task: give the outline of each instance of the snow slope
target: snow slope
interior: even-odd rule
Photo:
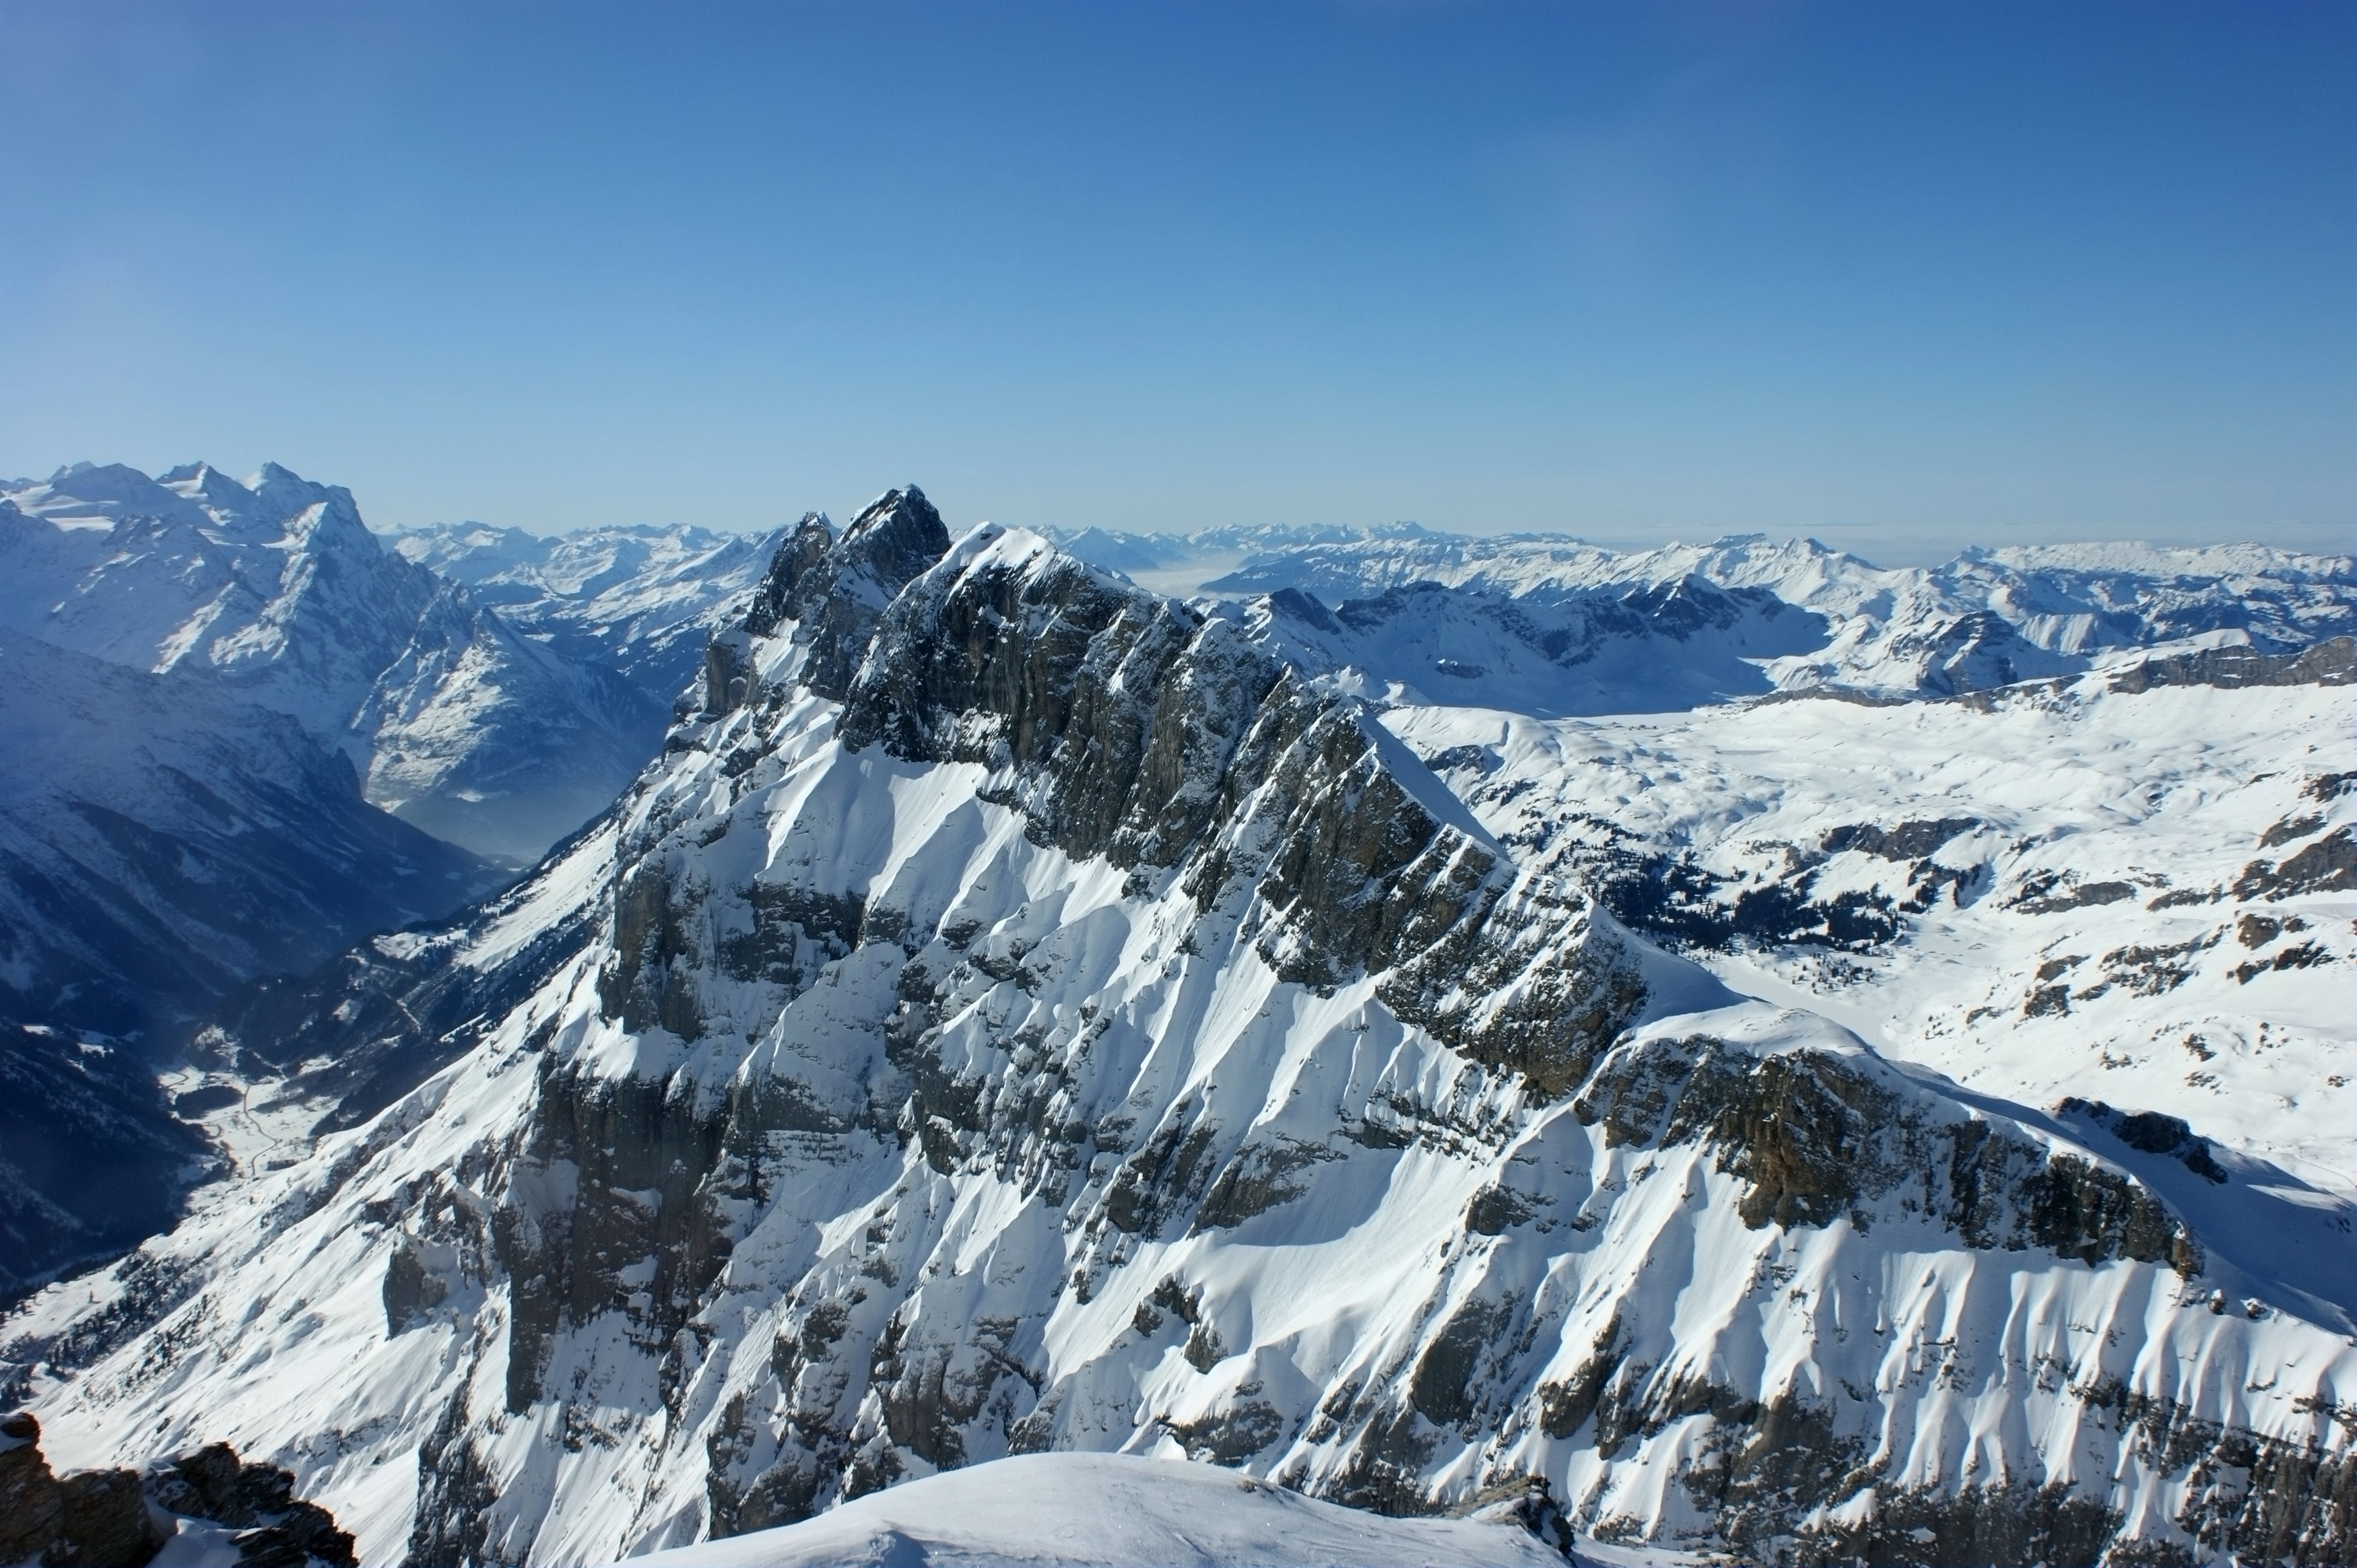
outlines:
[[[1703,961],[1736,989],[1824,1012],[1888,1054],[1933,1068],[1975,1090],[2040,1107],[2074,1096],[2178,1116],[2220,1146],[2287,1167],[2293,1187],[2357,1192],[2351,990],[2357,879],[2349,843],[2357,822],[2357,721],[2344,687],[2113,691],[2100,676],[2055,691],[2023,689],[1991,701],[1873,707],[1824,699],[1769,703],[1665,717],[1547,722],[1494,711],[1399,708],[1384,721],[1439,768],[1502,843],[1595,888],[1621,918]]]
[[[520,634],[455,585],[385,550],[363,525],[348,490],[312,483],[272,464],[244,486],[199,463],[153,479],[126,467],[81,465],[0,493],[0,626],[140,671],[201,672],[243,701],[295,717],[317,738],[353,758],[369,800],[478,854],[520,865],[609,803],[659,742],[665,709],[610,671],[567,657]]]
[[[613,669],[666,708],[699,671],[708,635],[739,618],[784,534],[783,530],[733,534],[689,525],[592,527],[549,538],[477,523],[457,523],[404,532],[388,541],[397,553],[467,587],[476,603],[495,607],[503,619],[568,658]]]
[[[1206,1466],[1091,1454],[1023,1455],[931,1477],[851,1502],[804,1523],[629,1560],[653,1567],[696,1564],[718,1568],[895,1568],[912,1562],[949,1568],[1353,1568],[1366,1564],[1445,1564],[1456,1568],[1563,1568],[1565,1558],[1510,1521],[1393,1520],[1332,1505]]]
[[[2331,757],[2183,688],[1991,710],[1994,763],[1942,772],[1900,727],[1823,730],[1797,782],[1772,759],[1824,702],[1753,706],[1690,759],[1652,725],[1372,709],[1285,668],[1230,621],[1142,593],[1018,532],[978,529],[953,544],[922,496],[908,490],[782,548],[747,624],[715,649],[704,705],[615,811],[481,918],[374,950],[301,1000],[309,1049],[374,1062],[392,1098],[285,1168],[242,1177],[113,1271],[43,1293],[0,1327],[0,1360],[64,1463],[222,1440],[290,1467],[380,1561],[592,1562],[782,1524],[934,1473],[1042,1450],[1185,1456],[1403,1517],[1463,1505],[1538,1473],[1590,1535],[1764,1561],[2082,1562],[2103,1556],[2347,1561],[2357,1300],[2319,1259],[2345,1254],[2351,1197],[2308,1168],[2307,1122],[2268,1144],[2240,1112],[2178,1128],[2137,1100],[2069,1107],[2006,1094],[2038,1081],[2025,1055],[1970,1085],[1922,1065],[1883,1024],[1902,1001],[1972,1008],[1936,977],[1853,997],[1839,966],[1945,938],[1921,886],[1960,907],[2020,895],[2005,952],[2081,953],[2066,997],[2087,1036],[2136,1051],[2175,961],[2115,950],[2108,884],[2162,869],[2207,919],[2300,916],[2328,970],[2346,958]],[[1573,802],[1698,827],[1732,828],[1781,779],[1781,850],[1719,868],[1773,892],[1749,912],[1716,866],[1588,894]],[[2242,811],[2309,800],[2329,821],[2275,842],[2210,902],[2212,857],[2150,868],[2129,822],[2215,833],[2202,802],[2270,743],[2279,757]],[[2192,965],[2187,1005],[2233,993],[2310,1029],[2279,931],[2247,984]],[[2303,1038],[2218,1076],[2224,1101],[2273,1091],[2273,1063],[2330,1049]],[[1845,768],[1883,809],[1827,821],[1813,792]],[[2073,759],[2047,783],[2007,774],[2008,749],[2038,739]],[[1813,971],[1725,939],[1756,926],[1828,961]],[[2175,804],[2145,776],[2158,757],[2187,777]],[[2170,736],[2220,733],[2216,770]],[[1986,812],[1980,841],[1936,825]]]

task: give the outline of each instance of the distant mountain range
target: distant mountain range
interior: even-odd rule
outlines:
[[[731,534],[686,525],[597,527],[552,537],[462,523],[436,525],[393,535],[387,541],[398,554],[468,588],[475,603],[495,608],[501,618],[567,658],[615,670],[667,709],[701,668],[707,636],[739,616],[786,531]]]
[[[1968,552],[1941,567],[1887,569],[1812,541],[1735,535],[1711,544],[1619,552],[1547,534],[1468,539],[1403,525],[1373,532],[1223,529],[1189,536],[1117,534],[1092,528],[1064,541],[1071,553],[1166,590],[1249,601],[1288,590],[1297,596],[1247,613],[1294,657],[1356,671],[1374,693],[1394,682],[1419,699],[1567,714],[1670,709],[1774,690],[1839,688],[1888,696],[1945,696],[2094,669],[2157,649],[2229,641],[2278,653],[2357,632],[2357,560],[2244,545],[2173,549],[2104,543]],[[1649,638],[1684,644],[1638,651]],[[1775,620],[1786,607],[1806,614]]]
[[[163,1453],[211,1435],[283,1462],[358,1535],[363,1560],[581,1563],[789,1524],[909,1478],[1054,1448],[1183,1455],[1352,1507],[1405,1515],[1491,1507],[1541,1476],[1566,1529],[1663,1551],[1869,1562],[2341,1559],[2353,1295],[2335,1262],[2357,1212],[2344,1172],[2352,809],[2345,638],[2289,641],[2341,626],[2346,564],[2262,561],[2239,580],[2002,561],[1879,585],[1864,563],[1737,543],[1647,564],[1420,539],[1295,544],[1186,604],[1013,529],[950,530],[919,491],[900,489],[837,531],[813,516],[780,542],[651,764],[611,810],[495,900],[226,1001],[207,1025],[216,1079],[307,1107],[315,1124],[102,1276],[38,1294],[0,1331],[0,1360],[69,1456],[141,1433]],[[1983,666],[1826,660],[1824,648],[1991,617],[2059,663],[1993,687]],[[549,588],[540,562],[500,568],[554,607],[616,591]],[[1794,680],[1811,657],[1882,683]]]
[[[350,494],[270,466],[246,484],[197,463],[153,478],[127,467],[83,465],[0,488],[0,1025],[11,1029],[0,1065],[11,1092],[0,1116],[0,1295],[75,1258],[117,1251],[167,1222],[189,1178],[221,1164],[156,1083],[199,1016],[261,976],[306,972],[369,935],[441,917],[490,893],[609,804],[660,746],[673,703],[699,667],[710,622],[740,613],[775,541],[677,529],[592,531],[558,542],[463,527],[384,541],[363,527]],[[183,1113],[249,1116],[248,1097],[201,1069],[176,1072]]]

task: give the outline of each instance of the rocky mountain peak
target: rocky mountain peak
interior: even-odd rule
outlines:
[[[796,590],[803,580],[816,571],[825,561],[835,542],[830,520],[823,512],[807,511],[773,556],[768,572],[756,592],[745,621],[745,630],[755,636],[770,636],[783,621],[798,618]]]
[[[126,1469],[80,1470],[56,1476],[42,1452],[38,1420],[19,1412],[0,1420],[0,1560],[48,1565],[139,1568],[170,1548],[170,1561],[233,1563],[241,1568],[356,1568],[352,1538],[326,1509],[296,1497],[294,1475],[276,1466],[241,1460],[228,1445],[217,1444],[149,1466],[144,1474]]]
[[[889,490],[862,510],[838,539],[830,537],[823,516],[810,513],[779,550],[746,625],[756,635],[768,635],[788,618],[799,624],[798,638],[810,647],[803,678],[812,690],[831,697],[844,696],[885,610],[906,585],[939,562],[949,550],[949,536],[938,512],[916,487]]]
[[[940,514],[918,487],[910,485],[886,491],[859,513],[845,532],[843,542],[845,561],[866,566],[881,581],[907,582],[939,560],[948,550],[950,539]]]

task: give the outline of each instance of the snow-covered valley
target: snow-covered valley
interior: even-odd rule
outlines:
[[[2345,561],[2249,563],[2240,577],[2000,561],[1980,586],[1876,584],[1804,550],[1616,568],[1501,595],[1420,557],[1387,579],[1366,542],[1286,542],[1194,606],[1141,590],[1152,556],[1096,570],[1019,529],[950,532],[913,489],[785,537],[653,761],[614,808],[508,892],[443,926],[385,938],[213,1019],[214,1047],[267,1064],[314,1123],[298,1158],[202,1188],[189,1218],[108,1270],[48,1287],[0,1324],[0,1371],[60,1464],[100,1464],[220,1441],[287,1468],[376,1562],[584,1563],[744,1535],[742,1562],[1012,1556],[973,1504],[970,1537],[920,1538],[898,1508],[992,1460],[1051,1453],[1150,1455],[1252,1509],[1342,1505],[1409,1520],[1479,1508],[1542,1477],[1592,1556],[1880,1563],[2347,1561],[2357,1459],[2348,971],[2356,904]],[[1896,654],[1908,594],[2052,664]],[[1525,1561],[1536,1536],[1437,1521],[1358,1538],[1392,1552]],[[1135,1514],[1262,1530],[1179,1490]],[[1986,619],[2030,592],[2110,605]],[[1135,1561],[1107,1535],[1039,1561]]]

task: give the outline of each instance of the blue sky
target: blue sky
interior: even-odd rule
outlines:
[[[1900,560],[1973,542],[2071,537],[2347,539],[2357,504],[2357,5],[2326,3],[1174,5],[0,5],[9,91],[0,138],[0,473],[38,473],[73,458],[248,468],[267,457],[351,488],[380,526],[468,517],[539,530],[649,519],[751,527],[917,479],[958,523],[977,520],[1146,529],[1281,520],[1565,530],[1610,541],[1803,532]]]

